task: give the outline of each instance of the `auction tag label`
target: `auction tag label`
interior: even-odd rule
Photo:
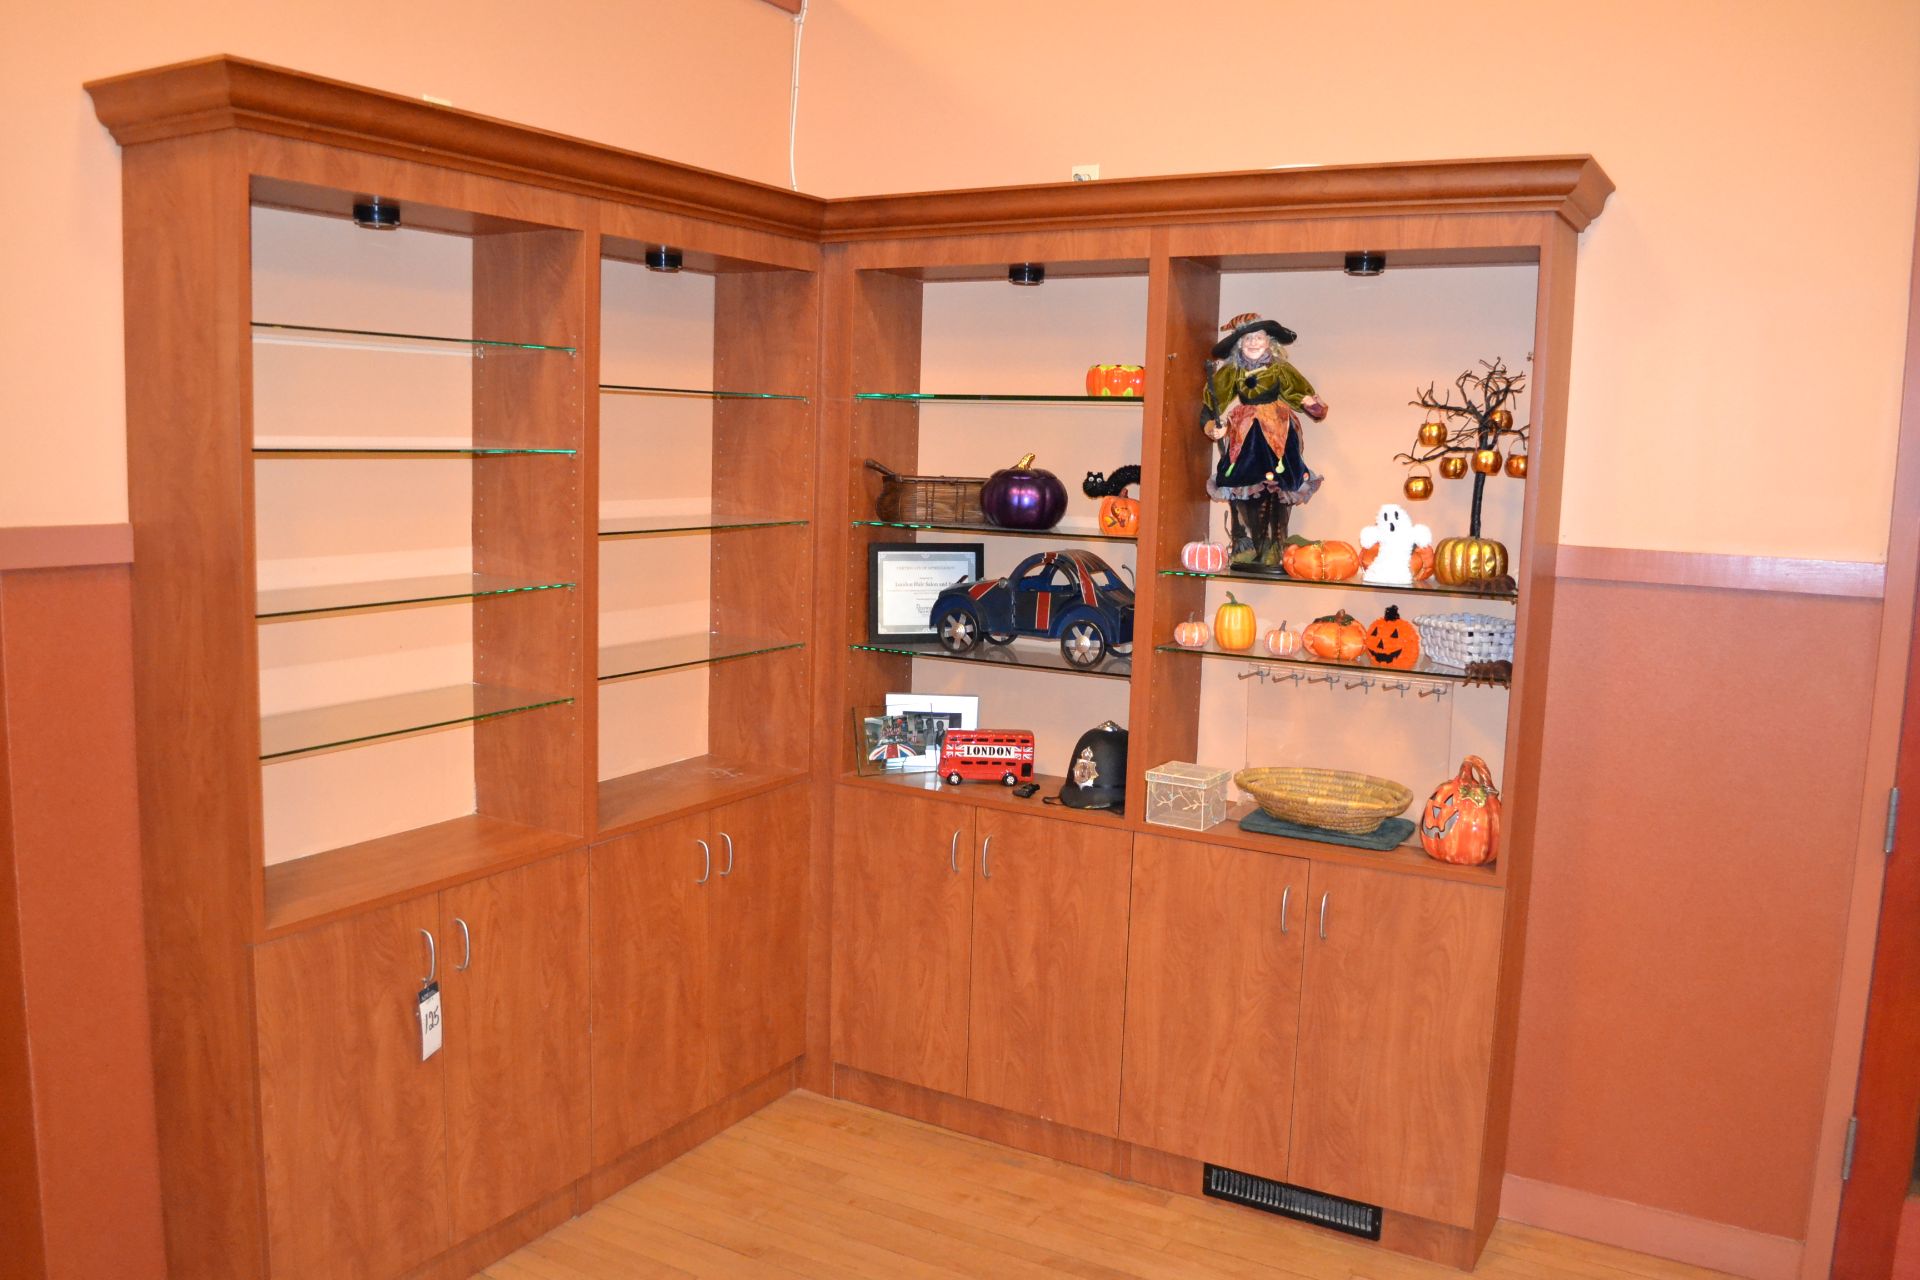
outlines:
[[[428,983],[419,993],[417,1011],[421,1036],[421,1060],[426,1061],[440,1050],[442,1042],[442,1023],[440,990],[437,983]]]

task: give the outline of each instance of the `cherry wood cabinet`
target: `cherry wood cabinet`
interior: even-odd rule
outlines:
[[[837,1063],[952,1095],[965,1094],[975,849],[973,811],[966,807],[840,788],[835,814],[833,1056]]]
[[[587,867],[584,850],[442,892],[438,933],[444,1003],[448,1147],[454,1241],[472,1236],[562,1188],[588,1171]]]
[[[377,1277],[400,1274],[447,1248],[452,1215],[448,1181],[444,1052],[422,1062],[416,998],[430,970],[427,936],[440,928],[437,898],[428,896],[262,945],[255,952],[260,1093],[269,1269],[275,1277]]]
[[[1350,867],[1315,864],[1310,875],[1305,980],[1301,1008],[1289,1181],[1444,1223],[1464,1225],[1474,1222],[1492,1054],[1502,915],[1501,891]]]
[[[1304,952],[1308,926],[1308,863],[1302,860],[1154,836],[1139,836],[1134,845],[1127,965],[1125,1047],[1120,1136],[1139,1145],[1279,1180],[1287,1176]]]
[[[593,1159],[601,1166],[804,1052],[807,789],[792,785],[759,797],[681,818],[592,848],[590,950],[592,961]]]

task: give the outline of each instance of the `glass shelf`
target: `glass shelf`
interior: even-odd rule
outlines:
[[[467,337],[424,335],[392,332],[255,321],[251,325],[255,341],[272,344],[326,346],[379,351],[414,351],[448,354],[482,356],[488,349],[560,353],[572,356],[578,353],[576,347]]]
[[[1115,405],[1138,406],[1144,404],[1145,397],[1115,396],[1005,394],[969,394],[906,392],[855,393],[855,401],[886,401],[924,403],[1091,405]]]
[[[696,634],[612,645],[601,649],[598,656],[599,680],[605,681],[715,663],[767,653],[804,648],[804,642],[755,637]]]
[[[691,515],[602,517],[598,523],[598,535],[604,538],[691,534],[752,529],[806,526],[809,522],[803,519],[763,519],[692,514]]]
[[[919,658],[981,664],[998,668],[1057,672],[1073,675],[1129,680],[1131,676],[1131,660],[1126,655],[1112,654],[1094,668],[1075,667],[1068,663],[1056,643],[1036,641],[1003,645],[982,644],[966,654],[951,653],[936,641],[896,644],[855,643],[848,646],[855,651],[886,653]]]
[[[801,395],[779,393],[619,384],[600,384],[598,390],[603,394],[618,394],[700,398],[806,402],[808,397]]]
[[[988,524],[939,523],[873,520],[852,521],[854,528],[885,528],[909,530],[966,533],[993,536],[1029,537],[1071,541],[1137,544],[1137,536],[1103,535],[1092,529],[1058,526],[1045,530],[1029,530],[1005,528]]]
[[[252,452],[256,458],[473,458],[507,456],[575,456],[574,449],[429,443],[407,443],[363,441],[341,441],[337,442],[280,440],[255,441]]]
[[[1369,662],[1343,662],[1319,659],[1303,655],[1286,658],[1276,657],[1258,649],[1237,652],[1220,649],[1211,644],[1196,649],[1173,644],[1155,645],[1155,652],[1205,658],[1229,659],[1239,662],[1316,669],[1327,672],[1351,671],[1383,678],[1407,677],[1463,683],[1470,683],[1464,671],[1455,668],[1433,665],[1423,658],[1411,669],[1382,667]],[[1491,684],[1488,680],[1471,683]]]
[[[256,593],[256,619],[281,619],[367,608],[455,601],[488,596],[571,588],[572,582],[521,581],[488,574],[459,574],[396,580],[272,589]]]
[[[1396,586],[1366,583],[1357,577],[1342,581],[1324,581],[1226,572],[1208,573],[1185,570],[1163,569],[1157,572],[1163,577],[1210,579],[1244,585],[1265,585],[1270,584],[1323,589],[1351,589],[1378,592],[1464,598],[1515,603],[1518,598],[1518,591],[1493,591],[1464,587],[1450,587],[1429,581],[1406,586]]]
[[[572,697],[542,695],[500,686],[467,684],[261,717],[260,726],[261,760],[266,761],[426,730],[474,722],[539,708],[571,703]]]

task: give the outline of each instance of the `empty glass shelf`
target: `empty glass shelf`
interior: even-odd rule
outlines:
[[[1131,675],[1130,657],[1111,653],[1093,668],[1077,667],[1067,662],[1056,642],[1035,640],[1026,642],[1016,641],[1007,645],[982,644],[965,654],[951,653],[936,641],[897,644],[875,643],[854,643],[849,646],[851,650],[892,654],[918,658],[975,663],[1007,669],[1020,669],[1127,680]]]
[[[1006,528],[985,523],[947,523],[869,520],[852,521],[853,527],[886,528],[921,531],[957,532],[983,535],[1046,538],[1055,540],[1136,543],[1138,537],[1130,535],[1104,535],[1091,528],[1059,525],[1047,530],[1027,530]]]
[[[572,697],[544,695],[500,686],[467,684],[261,717],[260,726],[261,760],[269,760],[481,720],[572,702]]]
[[[1119,396],[954,393],[894,392],[856,393],[854,399],[861,401],[899,401],[921,403],[1029,404],[1075,405],[1113,405],[1138,406],[1144,403],[1144,397]]]
[[[598,656],[599,680],[604,681],[720,662],[767,653],[804,648],[804,641],[788,641],[763,637],[745,637],[710,634],[693,634],[612,645],[601,649]]]
[[[535,455],[574,456],[575,449],[480,445],[426,441],[412,443],[378,439],[319,439],[308,440],[282,439],[257,439],[251,451],[256,458],[470,458]]]
[[[483,356],[487,350],[548,352],[573,356],[578,350],[571,346],[468,337],[411,334],[395,332],[255,321],[251,325],[255,341],[268,344],[324,346],[386,351],[415,351],[448,354]]]
[[[808,396],[792,394],[750,391],[616,384],[600,384],[599,391],[603,394],[650,395],[655,396],[807,402]]]
[[[1303,653],[1293,657],[1276,657],[1261,649],[1236,652],[1220,649],[1210,643],[1205,647],[1191,648],[1173,644],[1155,645],[1155,652],[1205,658],[1229,659],[1240,662],[1318,669],[1322,673],[1357,672],[1388,680],[1401,676],[1462,683],[1505,684],[1486,680],[1472,681],[1462,669],[1435,665],[1423,657],[1413,668],[1393,668],[1380,666],[1368,661],[1344,662],[1314,658]]]
[[[259,591],[256,598],[256,619],[279,619],[374,607],[451,601],[522,592],[533,592],[573,587],[571,582],[520,581],[487,574],[457,574],[407,579],[283,588]]]
[[[1466,586],[1450,587],[1431,581],[1416,583],[1410,586],[1395,586],[1366,583],[1358,577],[1342,581],[1325,582],[1306,579],[1226,572],[1208,573],[1177,569],[1162,569],[1158,576],[1212,579],[1242,585],[1261,585],[1274,584],[1286,586],[1344,590],[1348,589],[1421,595],[1467,598],[1508,602],[1518,601],[1518,590],[1498,591],[1479,589]]]
[[[598,535],[603,538],[700,533],[778,527],[803,527],[809,522],[803,519],[772,519],[747,516],[735,517],[697,513],[686,515],[605,516],[598,521]]]

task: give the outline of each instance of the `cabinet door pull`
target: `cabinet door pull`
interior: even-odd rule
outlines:
[[[992,836],[988,835],[983,841],[981,856],[981,873],[983,879],[990,878],[989,855]]]
[[[462,918],[455,917],[455,923],[459,927],[463,942],[463,961],[455,967],[457,972],[465,972],[470,968],[472,960],[472,949],[470,931],[467,922]]]
[[[1327,939],[1327,924],[1328,902],[1331,892],[1325,892],[1322,897],[1319,910],[1319,938],[1323,941]]]
[[[950,869],[952,873],[958,874],[960,870],[958,862],[957,847],[958,838],[960,833],[959,829],[954,830],[950,843]]]
[[[703,874],[696,882],[697,886],[707,884],[711,876],[712,864],[711,848],[705,840],[695,840],[703,852]]]
[[[1287,923],[1290,903],[1291,886],[1289,883],[1283,890],[1283,896],[1280,911],[1280,931],[1283,936],[1288,934],[1288,927]]]
[[[437,976],[437,950],[433,936],[430,931],[421,928],[420,933],[427,943],[429,955],[429,973],[422,981],[422,987],[431,985]]]
[[[721,832],[726,848],[726,863],[720,874],[723,878],[731,875],[734,864],[734,846],[730,834],[725,831]]]

